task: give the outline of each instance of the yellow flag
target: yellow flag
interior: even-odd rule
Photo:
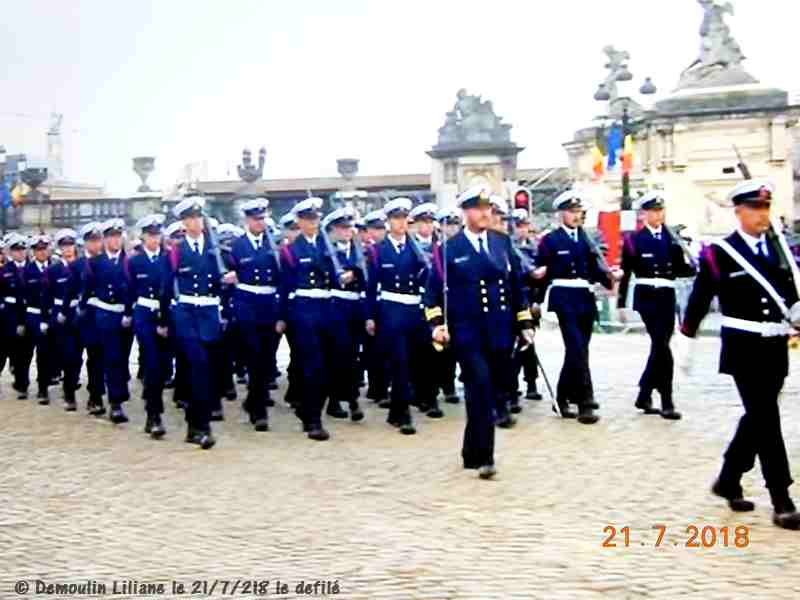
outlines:
[[[27,187],[23,182],[18,182],[14,188],[11,193],[12,202],[15,207],[21,205],[27,192]]]

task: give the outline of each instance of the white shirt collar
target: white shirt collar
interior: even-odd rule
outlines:
[[[757,245],[758,243],[767,241],[764,234],[762,234],[758,238],[746,233],[739,227],[737,230],[739,234],[744,240],[748,245],[754,254],[758,252]],[[764,245],[765,252],[769,252],[766,248],[766,242]]]
[[[350,247],[350,243],[346,241],[338,241],[334,244],[336,244],[337,249],[342,251],[345,252],[349,252]]]
[[[417,234],[416,237],[419,242],[423,244],[432,244],[433,240],[433,236],[426,237],[420,236],[422,235]]]
[[[185,237],[185,239],[193,251],[197,242],[199,250],[201,254],[204,250],[204,235],[202,232],[196,239],[187,234]]]
[[[15,261],[14,260],[14,264],[15,264],[17,268],[21,269],[25,267],[26,265],[26,261],[19,262]]]
[[[246,235],[255,249],[257,241],[261,245],[258,247],[264,247],[264,234],[263,232],[257,236],[248,230],[247,229]]]
[[[646,228],[649,230],[652,235],[660,234],[663,232],[663,228],[664,227],[660,226],[658,228],[654,228],[649,225],[650,224],[645,224]]]
[[[147,248],[143,246],[144,251],[149,260],[153,261],[153,258],[157,257],[160,255],[160,251],[158,249],[154,252],[150,252]]]
[[[472,244],[476,251],[476,252],[480,252],[480,248],[479,239],[482,239],[484,248],[488,253],[488,243],[487,234],[486,230],[479,233],[472,232],[469,228],[465,227],[463,230],[465,235],[470,243]]]
[[[36,259],[35,263],[40,271],[43,271],[47,269],[48,265],[47,263],[42,263],[37,260]]]
[[[401,244],[406,245],[407,241],[407,239],[405,235],[403,236],[402,240],[399,241],[389,234],[386,235],[387,239],[389,239],[393,246],[396,252],[399,254],[399,245]]]
[[[120,257],[121,251],[119,251],[115,253],[111,254],[113,253],[106,251],[106,253],[109,259],[114,260],[118,259]]]
[[[314,246],[316,246],[316,242],[317,236],[315,235],[310,238],[306,236],[303,234],[301,234],[304,239],[310,244]]]

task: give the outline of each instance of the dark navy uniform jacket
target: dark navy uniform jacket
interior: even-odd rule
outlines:
[[[22,292],[27,318],[34,317],[43,321],[47,321],[48,317],[47,304],[48,270],[50,266],[48,262],[42,271],[38,265],[37,261],[33,260],[28,262],[23,272],[23,277],[24,283]],[[38,314],[29,312],[29,308],[41,311]]]
[[[407,235],[402,253],[398,255],[388,233],[383,242],[373,246],[370,253],[369,268],[370,273],[367,294],[367,315],[369,319],[377,319],[380,312],[381,305],[390,306],[397,304],[393,302],[381,302],[379,298],[381,292],[386,292],[410,295],[420,295],[427,281],[429,268],[424,259],[417,255],[409,243],[410,235]]]
[[[347,251],[342,249],[334,243],[338,262],[343,271],[351,271],[354,275],[353,281],[343,286],[335,272],[333,261],[330,261],[330,269],[329,278],[331,282],[331,290],[337,290],[357,295],[359,300],[340,299],[332,294],[331,300],[332,308],[331,317],[336,318],[336,307],[342,305],[351,308],[359,319],[366,320],[366,284],[363,271],[356,258],[355,246],[358,242],[352,241]],[[363,262],[366,266],[366,256]]]
[[[232,291],[233,314],[240,323],[274,324],[278,319],[279,301],[277,291],[280,286],[280,270],[277,257],[273,253],[268,238],[268,232],[263,232],[261,246],[257,251],[250,239],[246,234],[234,240],[229,254],[230,268],[236,271],[239,283],[245,285],[275,288],[270,294],[257,294],[237,287]]]
[[[627,235],[624,242],[621,267],[625,273],[619,287],[619,307],[625,306],[632,274],[638,279],[645,278],[656,278],[673,280],[679,277],[689,277],[695,274],[694,269],[687,263],[680,245],[663,226],[661,230],[661,239],[657,240],[648,227],[643,227],[640,231]],[[635,285],[633,295],[633,309],[639,312],[668,309],[674,311],[675,289],[667,287],[656,287],[645,285]]]
[[[130,298],[130,286],[127,263],[129,259],[123,251],[119,253],[116,264],[112,260],[105,251],[88,260],[82,275],[83,283],[83,292],[81,300],[81,307],[86,306],[91,298],[96,298],[104,303],[112,305],[122,305],[124,311],[118,316],[132,316],[132,302]],[[103,312],[95,314],[106,316],[111,311],[95,308]]]
[[[24,283],[23,274],[25,267],[19,268],[13,260],[9,260],[0,270],[0,303],[4,305],[3,313],[5,321],[10,330],[15,330],[17,325],[24,323],[25,308],[23,294],[22,292]]]
[[[46,300],[51,323],[55,324],[59,313],[66,317],[68,323],[73,323],[76,317],[78,300],[81,286],[81,272],[76,268],[77,260],[71,264],[66,263],[62,260],[58,260],[50,268],[48,272],[48,284],[46,292]]]
[[[547,270],[543,283],[543,292],[549,285],[548,311],[570,314],[598,313],[594,294],[589,289],[552,286],[553,279],[582,279],[594,283],[600,283],[610,290],[612,286],[609,276],[601,269],[597,257],[592,250],[584,232],[580,228],[577,243],[572,240],[562,226],[544,236],[540,243],[537,258],[537,267],[546,266]]]
[[[694,337],[714,297],[718,297],[722,315],[750,321],[777,323],[783,321],[783,316],[777,304],[761,285],[735,262],[724,249],[713,245],[705,248],[700,257],[700,269],[689,300],[681,329],[684,334]],[[720,372],[731,375],[742,375],[750,373],[759,376],[773,376],[783,378],[788,374],[788,353],[787,336],[765,337],[758,333],[723,327],[720,334],[721,339]],[[799,299],[788,267],[779,265],[776,243],[768,242],[770,261],[764,261],[755,255],[747,243],[737,232],[725,239],[770,282],[789,308]]]
[[[511,349],[519,329],[532,326],[528,303],[518,269],[512,266],[513,257],[510,237],[491,230],[487,232],[488,257],[482,257],[462,231],[446,242],[447,246],[444,253],[437,246],[434,263],[425,292],[426,317],[432,326],[443,323],[444,293],[443,289],[444,267],[443,258],[445,253],[447,258],[448,312],[448,327],[453,344],[460,346],[482,348],[487,341],[490,349],[507,351]]]
[[[168,265],[168,258],[161,249],[152,261],[143,249],[142,251],[128,261],[128,269],[130,280],[130,296],[129,301],[132,305],[136,321],[154,324],[159,321],[160,297],[163,277]],[[153,301],[159,305],[156,309],[136,304],[139,298]]]
[[[221,335],[220,304],[199,305],[181,302],[181,298],[202,300],[208,298],[219,299],[221,290],[221,274],[214,255],[208,234],[206,235],[201,253],[196,253],[185,238],[174,246],[165,263],[165,269],[161,283],[161,303],[160,318],[162,327],[169,325],[170,313],[173,318],[174,334],[178,339],[192,339],[207,342],[217,342]],[[176,303],[170,312],[171,302],[174,298]]]
[[[305,304],[310,305],[320,305],[319,300],[314,298],[296,297],[297,290],[330,290],[330,258],[325,251],[322,236],[318,234],[313,245],[303,235],[299,235],[293,243],[283,247],[281,252],[283,269],[281,276],[280,309],[281,320],[286,321],[290,310]]]

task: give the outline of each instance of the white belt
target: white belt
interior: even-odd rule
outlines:
[[[635,281],[636,286],[644,285],[653,287],[658,288],[670,288],[675,289],[675,281],[663,278],[637,278]]]
[[[138,297],[136,304],[143,307],[153,310],[160,310],[160,301],[152,298]]]
[[[253,285],[241,283],[236,284],[236,289],[255,294],[264,295],[269,295],[277,293],[277,288],[271,286]]]
[[[210,306],[217,306],[221,303],[219,297],[201,296],[191,296],[183,294],[179,294],[178,303],[188,304],[196,306],[201,306],[205,307]]]
[[[63,299],[55,298],[54,301],[54,305],[57,306],[62,306],[65,304],[64,303]],[[79,302],[77,299],[72,299],[69,304],[69,307],[73,308],[78,306]]]
[[[27,307],[26,310],[29,313],[39,315],[42,313],[41,309],[33,307]]]
[[[581,288],[591,290],[593,290],[593,285],[588,281],[584,279],[553,279],[551,285],[554,287],[577,288]]]
[[[358,292],[341,290],[330,290],[330,296],[336,298],[353,301],[358,301],[361,297]]]
[[[94,306],[97,308],[111,312],[121,314],[124,312],[124,305],[120,304],[110,304],[102,301],[95,297],[91,297],[87,302],[87,304]]]
[[[419,295],[397,293],[386,291],[382,291],[380,294],[380,300],[386,300],[392,302],[408,305],[417,305],[421,304],[421,296]]]
[[[295,292],[295,296],[300,297],[319,299],[326,299],[330,297],[330,292],[331,291],[317,288],[312,288],[310,289],[297,289]]]
[[[722,327],[728,328],[760,334],[763,337],[778,337],[790,335],[796,331],[787,323],[783,322],[762,322],[752,321],[725,316],[723,316],[721,322]]]
[[[15,304],[18,302],[17,301],[16,297],[12,297],[10,296],[4,298],[4,302],[10,304]]]

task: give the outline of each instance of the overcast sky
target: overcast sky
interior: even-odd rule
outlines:
[[[428,172],[430,148],[460,86],[493,101],[497,113],[514,126],[511,137],[526,149],[520,157],[520,167],[567,164],[561,144],[600,111],[592,96],[604,73],[603,45],[611,43],[630,52],[635,88],[650,74],[662,95],[674,87],[681,71],[697,57],[702,10],[696,0],[490,0],[403,0],[60,0],[4,1],[0,26],[0,142],[10,151],[43,156],[50,111],[63,113],[67,177],[106,185],[112,193],[130,194],[139,182],[130,165],[133,155],[157,156],[153,187],[171,185],[186,162],[209,160],[212,178],[225,178],[227,164],[236,165],[244,145],[269,149],[265,178],[336,175],[335,158],[349,156],[361,158],[361,174]],[[800,6],[795,0],[737,0],[729,23],[747,58],[746,68],[763,82],[800,93],[800,71],[794,65]]]

